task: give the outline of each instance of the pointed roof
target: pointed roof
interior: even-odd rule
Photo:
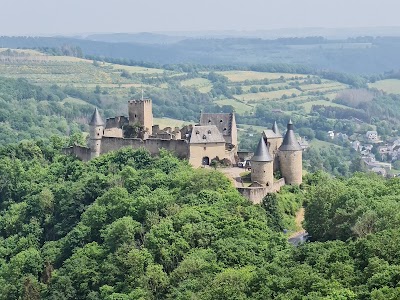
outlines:
[[[292,120],[290,119],[287,125],[287,131],[284,138],[279,150],[284,151],[302,151],[302,148],[296,138],[294,133]]]
[[[275,120],[272,128],[272,131],[277,135],[281,136],[278,126],[276,122]]]
[[[254,155],[251,160],[251,161],[264,162],[268,162],[272,161],[267,145],[266,145],[263,137],[261,137]]]
[[[90,122],[89,121],[89,125],[93,125],[98,126],[104,125],[104,123],[97,108],[97,106],[94,111]]]

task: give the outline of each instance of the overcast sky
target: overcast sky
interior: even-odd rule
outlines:
[[[385,26],[400,26],[400,0],[394,0],[245,0],[129,0],[0,0],[0,35],[70,34],[96,32],[135,32],[178,31],[229,30],[263,30],[283,28],[310,27],[362,27]]]

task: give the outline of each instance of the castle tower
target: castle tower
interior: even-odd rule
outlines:
[[[151,99],[143,99],[141,100],[132,100],[128,101],[129,126],[130,125],[137,125],[143,126],[150,136],[152,133],[153,120],[152,107],[152,103]]]
[[[97,108],[95,108],[95,110],[92,116],[91,120],[89,124],[90,128],[89,135],[89,148],[91,149],[91,153],[90,157],[91,159],[99,156],[101,152],[101,142],[104,132],[104,123]]]
[[[287,131],[283,140],[282,144],[279,148],[279,158],[281,175],[285,178],[285,184],[298,185],[302,183],[302,149],[295,136],[293,129],[293,124],[291,120],[290,120],[287,126]]]
[[[251,160],[251,180],[254,184],[254,182],[258,182],[259,184],[272,187],[274,182],[273,169],[273,160],[269,152],[267,145],[266,145],[263,137],[261,137],[254,155]]]
[[[275,121],[271,129],[264,130],[263,132],[263,136],[269,150],[269,152],[274,161],[274,171],[277,171],[279,168],[279,159],[278,154],[279,150],[278,150],[281,145],[283,141],[283,137],[280,132],[276,122]]]

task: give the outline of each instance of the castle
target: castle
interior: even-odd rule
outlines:
[[[161,129],[159,125],[153,125],[152,103],[150,99],[128,101],[128,117],[122,116],[107,119],[104,123],[96,107],[89,124],[90,129],[88,147],[76,145],[65,149],[65,153],[74,155],[84,161],[90,160],[108,152],[117,150],[123,147],[145,148],[153,155],[159,154],[161,148],[174,152],[177,157],[188,160],[193,167],[208,166],[214,160],[222,161],[229,165],[236,165],[239,159],[238,148],[237,127],[234,113],[201,113],[199,124],[173,128],[169,127]],[[275,121],[272,129],[264,130],[254,154],[251,159],[251,178],[252,184],[248,187],[238,187],[239,192],[256,204],[268,193],[279,191],[280,187],[285,184],[299,185],[302,181],[302,149],[295,137],[292,122],[289,121],[286,134],[283,138]],[[276,181],[273,176],[280,173],[281,178]]]

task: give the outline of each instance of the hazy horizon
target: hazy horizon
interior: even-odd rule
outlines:
[[[317,0],[305,0],[301,1],[287,0],[276,1],[248,0],[244,5],[242,1],[221,0],[217,2],[210,0],[192,2],[181,0],[160,1],[150,0],[145,2],[139,1],[116,0],[111,4],[106,1],[87,0],[83,2],[78,0],[62,1],[38,0],[22,0],[17,2],[7,2],[0,12],[0,35],[72,35],[94,33],[180,32],[227,31],[235,31],[240,32],[297,29],[335,29],[389,27],[400,27],[400,21],[396,13],[400,7],[400,3],[394,0],[383,0],[379,1],[367,0],[362,2],[358,0],[340,0],[329,2]]]

